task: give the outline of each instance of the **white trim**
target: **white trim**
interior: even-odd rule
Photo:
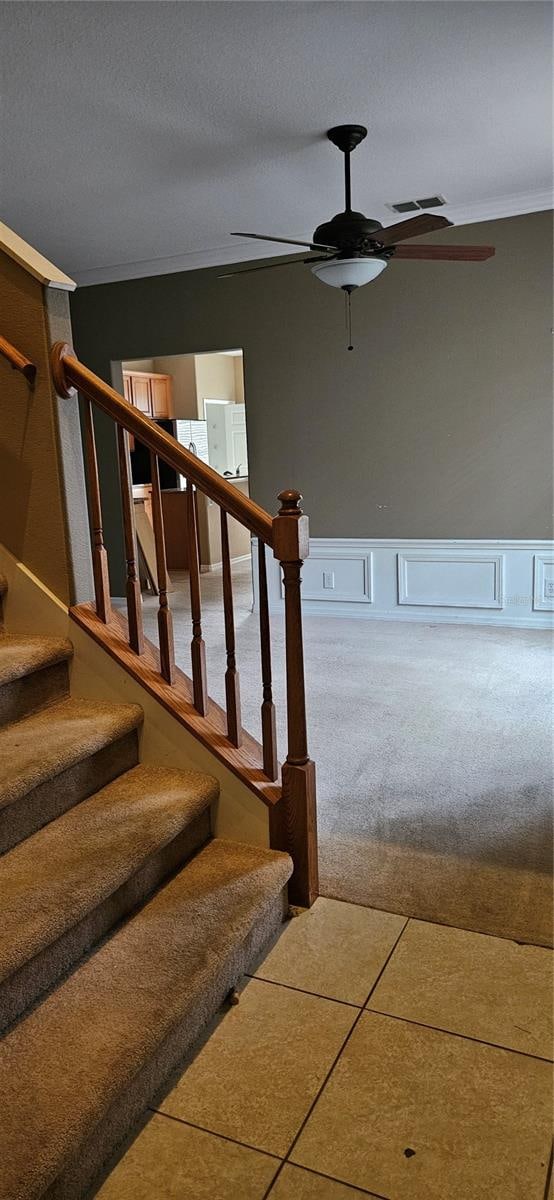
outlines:
[[[501,609],[503,605],[503,581],[504,555],[467,554],[464,550],[453,553],[427,551],[402,553],[397,554],[398,604],[403,605],[434,607],[459,607],[469,609]],[[409,580],[409,564],[448,565],[460,567],[469,564],[493,567],[493,585],[488,597],[485,593],[480,596],[476,594],[469,595],[461,589],[454,599],[448,599],[436,593],[425,596],[411,590]]]
[[[554,567],[554,557],[546,555],[534,554],[534,578],[533,601],[533,609],[536,611],[543,611],[554,612],[554,594],[551,598],[546,596],[546,567]]]
[[[312,553],[312,547],[332,549],[338,547],[369,547],[374,549],[391,547],[400,551],[405,546],[408,550],[423,548],[434,549],[456,547],[471,549],[487,549],[498,548],[502,550],[511,550],[529,549],[536,552],[545,551],[554,551],[554,541],[547,539],[471,539],[449,538],[435,539],[383,538],[379,539],[363,538],[310,538],[310,553]]]
[[[334,618],[352,618],[366,620],[380,620],[432,624],[448,624],[481,625],[528,629],[553,629],[553,619],[543,616],[518,618],[502,616],[494,616],[485,609],[477,615],[471,611],[444,612],[440,610],[416,611],[405,609],[376,611],[364,609],[354,611],[347,605],[330,605],[324,612],[322,605],[316,602],[307,602],[302,605],[304,616],[330,616]],[[282,612],[282,607],[273,607],[269,610],[274,616]],[[252,611],[258,611],[255,606]]]
[[[310,540],[310,555],[303,567],[303,612],[309,616],[319,615],[367,619],[494,625],[517,628],[547,629],[552,627],[548,600],[544,596],[543,569],[554,561],[554,543],[548,540],[482,539],[402,539],[316,538]],[[278,562],[267,554],[269,607],[272,613],[283,614],[281,572]],[[322,587],[322,570],[333,572],[337,589],[330,593]],[[253,539],[255,610],[257,606],[257,541]],[[444,586],[437,587],[437,563],[444,563]],[[410,562],[420,567],[417,579],[410,579],[407,573]],[[477,568],[468,579],[467,564],[475,564]],[[426,579],[424,567],[426,563],[431,565]]]
[[[263,248],[236,239],[223,245],[167,256],[161,258],[108,265],[76,272],[78,284],[85,285],[113,282],[259,260],[263,255]],[[459,204],[448,204],[440,211],[457,226],[505,218],[548,210],[554,207],[554,197],[548,189],[522,192]],[[266,257],[290,256],[292,248],[269,243]]]
[[[204,573],[221,572],[223,567],[223,562],[220,561],[215,563],[202,565],[201,569]],[[240,563],[250,561],[252,557],[251,553],[250,553],[230,558],[231,565]]]
[[[0,221],[0,249],[30,274],[46,286],[62,290],[73,291],[77,286],[75,282],[56,267],[6,225]]]
[[[261,256],[259,246],[255,247],[250,243],[235,241],[222,246],[193,251],[152,260],[143,260],[84,270],[76,273],[78,285],[91,285],[99,283],[114,282],[206,268],[230,265],[241,262],[258,261]],[[270,248],[265,257],[290,256],[292,250],[279,248],[275,250]]]
[[[310,553],[311,563],[318,560],[322,562],[329,561],[342,565],[351,564],[360,568],[360,584],[356,589],[350,580],[350,587],[344,586],[329,597],[327,588],[310,587],[305,578],[302,593],[304,602],[331,603],[369,604],[373,603],[373,554],[364,547],[357,549],[335,544],[331,554],[327,553],[325,547],[321,547],[318,541],[312,539]],[[281,595],[284,596],[283,584],[281,582]]]
[[[507,218],[542,211],[548,211],[554,208],[554,195],[550,189],[543,189],[520,193],[516,193],[459,204],[447,204],[440,211],[457,225],[465,225]]]

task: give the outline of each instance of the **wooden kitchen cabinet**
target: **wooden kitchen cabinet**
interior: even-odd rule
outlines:
[[[171,417],[173,413],[171,399],[171,377],[162,375],[152,375],[150,378],[150,391],[152,410],[152,414],[154,418],[164,418]]]
[[[172,376],[154,373],[123,371],[124,397],[140,411],[154,419],[169,418],[173,417],[172,390]]]
[[[152,409],[149,379],[137,375],[133,375],[130,380],[131,386],[131,402],[142,412],[148,415],[152,416]]]

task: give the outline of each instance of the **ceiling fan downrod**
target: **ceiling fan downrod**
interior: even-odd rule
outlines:
[[[351,153],[367,136],[367,128],[361,125],[348,124],[335,127],[327,131],[327,138],[344,154],[345,204],[345,212],[352,213],[351,200],[351,180],[350,157]]]

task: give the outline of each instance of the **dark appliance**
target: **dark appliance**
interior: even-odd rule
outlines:
[[[151,474],[150,451],[136,439],[134,449],[131,453],[131,460],[132,480],[133,484],[151,484],[152,480]],[[161,459],[159,459],[160,486],[162,490],[179,489],[179,478],[178,473]],[[176,438],[176,421],[172,419],[159,419],[154,422],[167,432]]]

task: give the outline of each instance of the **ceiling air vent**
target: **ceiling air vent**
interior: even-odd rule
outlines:
[[[397,213],[403,213],[415,211],[418,211],[419,207],[416,201],[408,201],[394,204],[390,203],[385,206]]]
[[[414,211],[426,210],[443,206],[447,203],[446,199],[441,195],[437,194],[436,195],[419,199],[396,203],[387,203],[386,207],[395,212],[401,214]]]

